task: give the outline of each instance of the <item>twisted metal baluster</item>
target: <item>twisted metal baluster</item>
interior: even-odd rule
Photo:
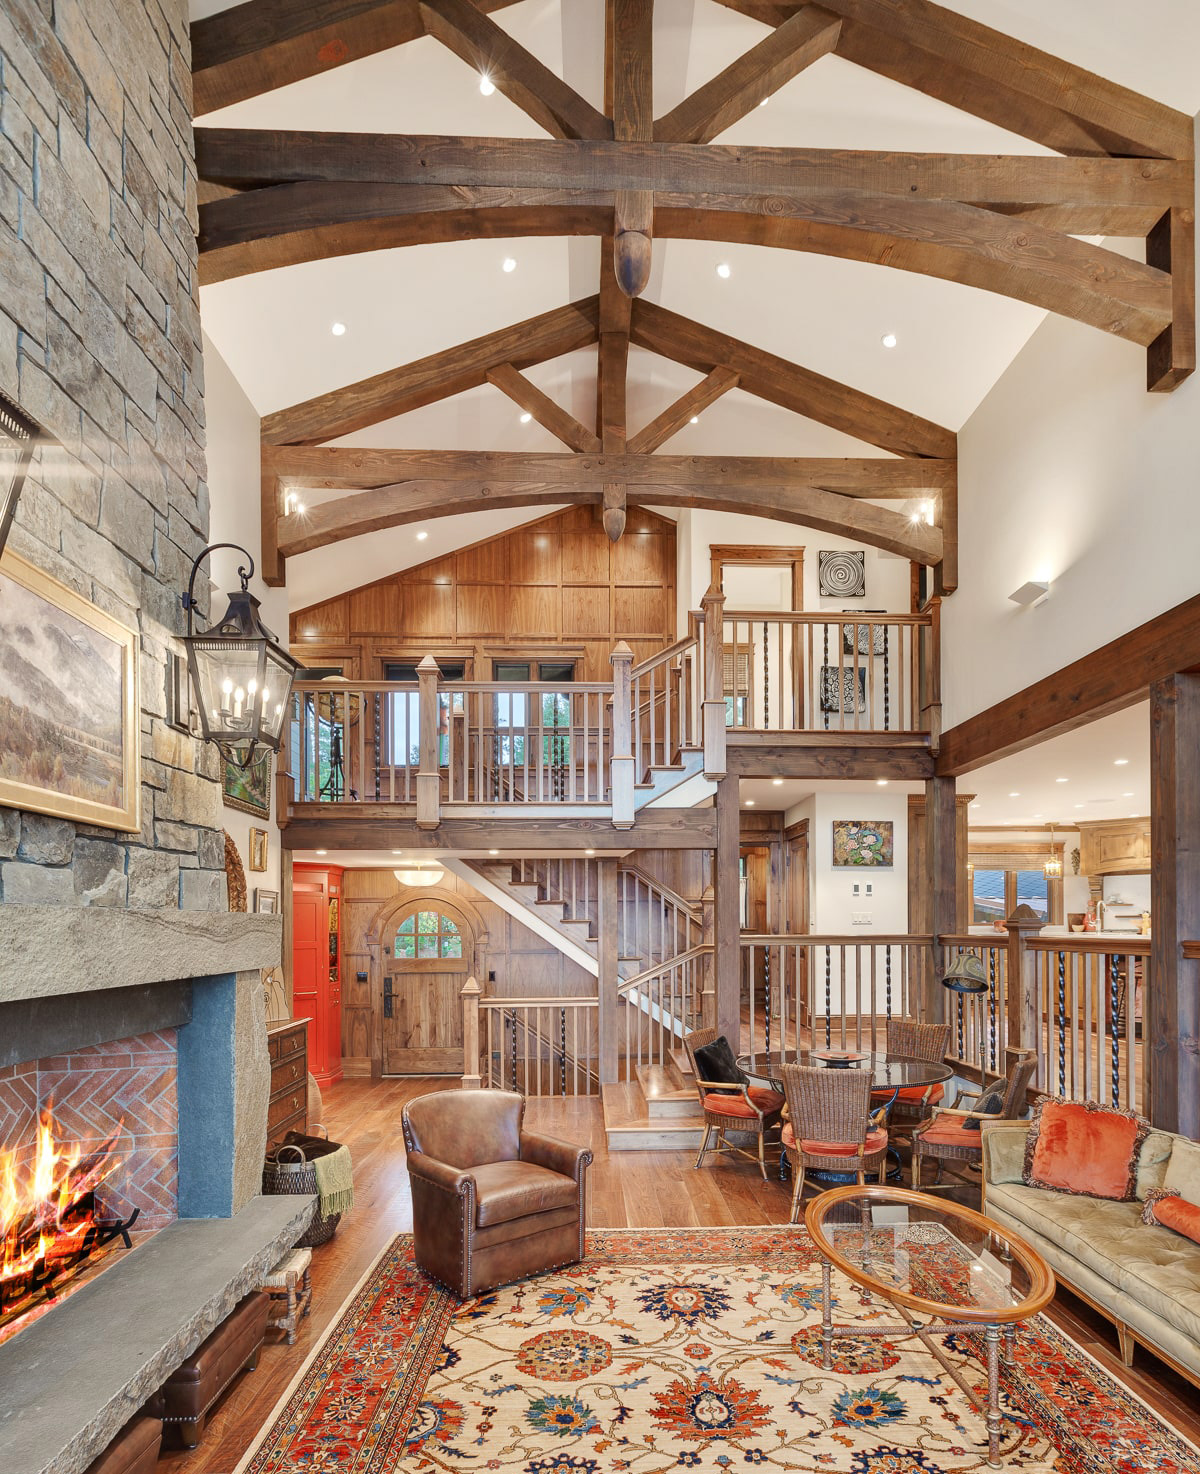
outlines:
[[[769,627],[768,622],[763,620],[763,696],[764,700],[763,713],[763,730],[769,729],[770,654],[769,639]]]
[[[1119,1004],[1119,957],[1115,954],[1108,954],[1110,978],[1110,1024],[1111,1046],[1111,1096],[1113,1109],[1119,1108],[1120,1085],[1119,1078],[1119,1061],[1120,1045],[1118,1020]]]
[[[374,753],[374,799],[379,802],[381,795],[381,698],[379,693],[375,693],[373,697]]]
[[[963,996],[960,992],[957,996],[957,1033],[958,1057],[961,1061],[964,1056],[964,1047],[965,1041],[964,1028]],[[963,953],[964,949],[960,946],[957,951],[960,957]]]
[[[769,945],[764,948],[764,997],[765,1019],[765,1052],[770,1053],[771,1043],[771,950]]]
[[[889,626],[885,624],[883,628],[883,655],[884,677],[884,730],[890,730],[890,679]]]
[[[820,698],[822,709],[824,730],[829,730],[830,700],[827,687],[830,670],[829,661],[829,626],[827,622],[823,626],[823,662],[821,676],[821,685]],[[840,675],[840,670],[838,676],[838,699],[841,700]]]
[[[566,1008],[560,1008],[560,1094],[565,1097],[567,1093],[566,1082],[567,1073],[566,1068],[567,1047],[566,1042]]]
[[[1065,953],[1061,951],[1057,952],[1058,965],[1058,999],[1057,1003],[1058,1015],[1057,1023],[1058,1029],[1058,1061],[1059,1095],[1065,1098],[1065,1008],[1066,1004],[1065,993]]]
[[[889,943],[885,950],[885,987],[886,1009],[886,1019],[890,1021],[892,1014],[892,947]]]
[[[996,983],[997,978],[996,953],[995,948],[989,948],[989,997],[988,1001],[989,1017],[989,1050],[991,1069],[995,1073],[997,1054],[997,1016]]]
[[[517,1018],[514,1010],[510,1015],[512,1031],[511,1070],[512,1090],[517,1091]],[[528,1082],[527,1077],[525,1083],[527,1089]]]
[[[825,1041],[827,1049],[831,1044],[831,949],[828,943],[825,947],[825,1000],[826,1004],[825,1017]]]

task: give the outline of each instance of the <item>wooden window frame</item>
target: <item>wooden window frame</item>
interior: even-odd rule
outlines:
[[[1003,871],[1005,875],[1005,915],[1011,915],[1017,904],[1015,875],[1018,871],[1042,868],[1048,859],[1057,858],[1061,865],[1065,860],[1065,844],[1042,841],[1028,841],[994,844],[969,842],[967,863],[972,875],[968,898],[969,914],[973,916],[974,905],[973,873],[975,868]],[[1048,925],[1059,926],[1065,925],[1064,877],[1062,873],[1057,877],[1047,876]]]
[[[710,544],[710,570],[712,583],[723,589],[723,569],[728,566],[763,566],[790,567],[792,575],[791,607],[796,613],[803,610],[803,577],[805,546],[777,547],[754,545],[722,545]]]

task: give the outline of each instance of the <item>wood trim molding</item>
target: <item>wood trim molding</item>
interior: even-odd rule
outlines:
[[[723,569],[727,566],[757,566],[789,567],[791,571],[791,608],[795,611],[804,610],[803,589],[804,547],[779,547],[740,545],[710,545],[710,584],[723,588]]]

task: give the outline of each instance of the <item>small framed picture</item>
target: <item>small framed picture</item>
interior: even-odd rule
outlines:
[[[267,868],[268,842],[268,834],[267,830],[251,827],[250,832],[250,854],[249,869],[253,872],[264,872]]]
[[[265,914],[277,914],[279,909],[279,892],[256,887],[254,893],[254,908],[256,913]]]

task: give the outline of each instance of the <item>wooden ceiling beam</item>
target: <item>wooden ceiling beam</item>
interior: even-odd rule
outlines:
[[[892,267],[979,287],[1070,317],[1146,347],[1171,323],[1172,281],[1166,272],[1026,221],[1012,221],[990,211],[948,201],[927,202],[848,192],[840,195],[815,195],[808,201],[763,200],[755,212],[744,198],[709,195],[700,209],[690,197],[658,196],[654,230],[664,238],[717,240],[797,250]],[[275,187],[213,202],[201,208],[201,282],[206,283],[313,259],[435,241],[533,235],[610,235],[613,211],[597,201],[547,202],[543,192],[501,192],[472,206],[462,190],[445,190],[439,203],[425,189],[383,185],[307,184]]]
[[[385,486],[335,499],[279,521],[278,547],[282,557],[296,556],[353,537],[432,518],[531,505],[604,505],[607,484],[628,485],[629,502],[653,506],[706,507],[804,525],[859,540],[924,565],[938,564],[942,555],[941,529],[911,522],[907,516],[862,498],[849,497],[811,483],[817,477],[753,482],[723,479],[631,485],[625,481],[532,479],[528,480],[419,479]],[[626,457],[647,466],[676,458]],[[584,457],[559,457],[565,468]]]
[[[194,116],[199,117],[219,109],[418,38],[426,33],[416,0],[249,0],[191,23]],[[480,11],[492,12],[514,4],[517,0],[474,0]]]
[[[836,54],[1008,130],[1066,154],[1113,154],[1185,159],[1193,155],[1192,117],[927,0],[821,0],[823,7],[844,21]],[[764,4],[759,0],[718,0],[721,4],[769,24],[781,24],[805,7],[796,3]]]
[[[706,374],[721,366],[736,373],[740,389],[899,456],[953,459],[956,454],[956,436],[952,431],[888,403],[642,299],[635,306],[632,323],[633,344]]]
[[[304,445],[327,441],[486,383],[489,371],[502,364],[518,370],[597,342],[599,316],[596,296],[558,308],[399,367],[264,416],[260,430],[266,443]]]
[[[812,64],[835,49],[841,29],[841,19],[815,5],[807,5],[783,22],[769,35],[685,99],[679,105],[654,123],[653,137],[658,141],[705,143],[716,137]]]
[[[738,374],[730,368],[719,366],[714,368],[695,386],[677,399],[627,442],[629,453],[650,454],[673,436],[694,417],[738,384]]]
[[[612,124],[571,87],[524,48],[470,0],[419,0],[419,7],[426,31],[472,67],[493,82],[494,86],[550,134],[560,138],[612,138]]]
[[[1097,234],[1117,209],[1145,222],[1144,235],[1170,207],[1188,208],[1195,201],[1191,161],[869,151],[635,141],[479,138],[200,127],[194,131],[200,179],[239,190],[301,181],[488,189],[564,191],[606,199],[619,190],[646,190],[693,196],[702,206],[705,195],[740,196],[759,205],[776,197],[793,200],[854,191],[919,200],[952,200],[998,210],[1059,210],[1072,233]]]
[[[569,448],[578,452],[598,452],[602,449],[600,439],[577,419],[548,396],[515,368],[510,362],[487,370],[486,380],[497,388]]]
[[[652,36],[653,0],[606,0],[606,69],[610,79],[613,137],[615,145],[653,140]],[[612,261],[618,283],[626,297],[637,297],[645,289],[650,275],[654,208],[653,194],[647,189],[621,189],[614,193],[614,235]]]

